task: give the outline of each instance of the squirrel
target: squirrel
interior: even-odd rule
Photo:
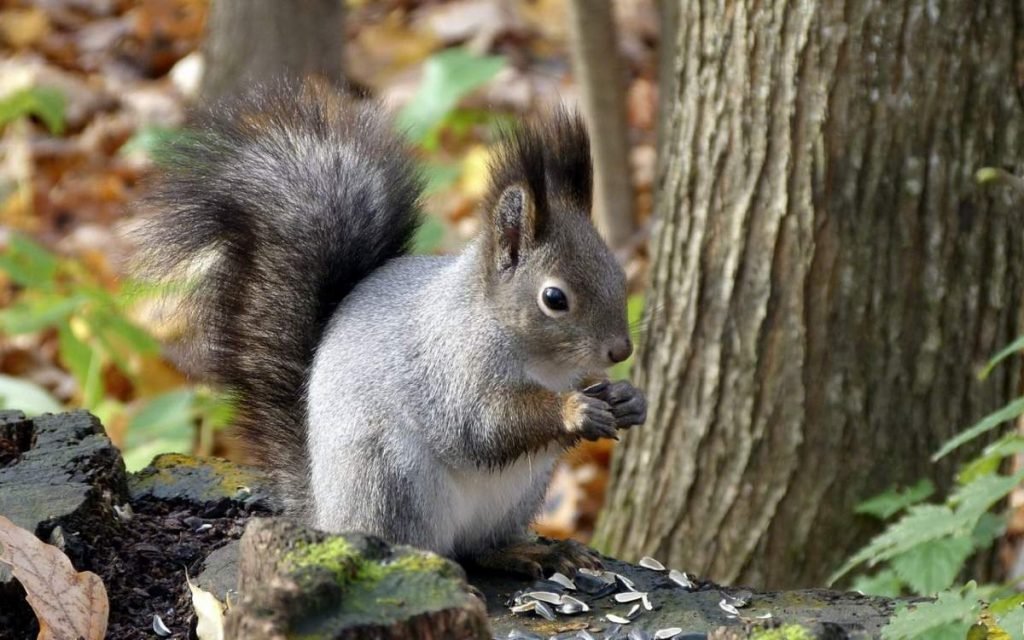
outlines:
[[[289,513],[326,532],[359,531],[492,568],[530,575],[601,566],[597,554],[570,541],[544,543],[529,534],[560,453],[581,440],[607,438],[646,419],[645,396],[626,381],[609,382],[601,372],[631,355],[624,272],[590,221],[592,174],[588,134],[580,117],[559,107],[548,118],[504,131],[492,160],[489,192],[483,203],[481,231],[457,257],[411,256],[408,250],[420,220],[423,183],[412,154],[378,104],[342,96],[323,85],[308,81],[265,87],[197,111],[185,133],[168,142],[157,162],[162,170],[144,204],[141,231],[143,273],[165,280],[191,274],[182,300],[194,328],[201,372],[229,391],[238,408],[235,425],[259,465],[268,469]]]

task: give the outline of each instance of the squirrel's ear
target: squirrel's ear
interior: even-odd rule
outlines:
[[[491,214],[494,226],[496,252],[495,256],[499,269],[503,271],[517,267],[524,252],[528,250],[537,237],[539,229],[538,211],[535,203],[528,190],[517,183],[505,188],[494,204]]]

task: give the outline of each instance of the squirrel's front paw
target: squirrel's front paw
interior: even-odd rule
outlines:
[[[615,426],[620,429],[642,424],[646,420],[647,406],[646,399],[643,393],[626,380],[614,382],[604,381],[590,386],[583,390],[583,393],[590,397],[602,400],[608,405],[615,420]]]
[[[467,558],[476,565],[483,568],[505,571],[538,579],[557,571],[571,577],[581,568],[598,569],[602,567],[600,555],[584,545],[572,540],[539,540],[517,542],[500,548],[480,551]]]
[[[616,431],[616,419],[608,403],[598,397],[592,397],[580,392],[572,392],[565,397],[564,418],[566,431],[574,436],[593,441],[603,438],[618,438]]]

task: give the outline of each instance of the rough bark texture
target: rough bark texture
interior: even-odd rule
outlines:
[[[609,500],[597,537],[604,550],[627,559],[649,554],[720,581],[776,588],[819,584],[876,526],[852,515],[854,505],[877,491],[926,476],[949,481],[952,462],[932,466],[927,459],[944,439],[1018,393],[1019,371],[1009,365],[982,383],[974,377],[975,367],[1021,332],[1024,227],[1006,189],[977,188],[972,174],[982,166],[1021,167],[1024,147],[1021,81],[1024,62],[1024,5],[1018,0],[876,0],[751,2],[696,0],[678,5],[678,27],[663,59],[671,67],[665,102],[648,330],[638,358],[638,381],[651,400],[648,425],[629,434],[617,455]]]
[[[595,173],[594,188],[594,222],[612,249],[621,250],[628,245],[635,231],[627,128],[624,66],[619,54],[612,3],[572,0],[568,3],[572,48],[573,68],[582,93],[584,111],[590,130]]]
[[[343,61],[344,45],[344,0],[218,0],[212,3],[204,48],[206,62],[201,91],[204,99],[217,99],[245,89],[255,83],[268,81],[280,77],[294,77],[317,76],[341,87],[345,86]]]

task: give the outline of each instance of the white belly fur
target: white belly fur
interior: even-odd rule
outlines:
[[[450,514],[450,524],[456,548],[470,548],[491,538],[512,510],[518,508],[526,494],[535,490],[536,481],[548,478],[558,457],[558,452],[546,450],[520,459],[508,467],[492,471],[484,468],[450,473],[453,491]],[[499,531],[498,534],[506,534],[510,531]]]

